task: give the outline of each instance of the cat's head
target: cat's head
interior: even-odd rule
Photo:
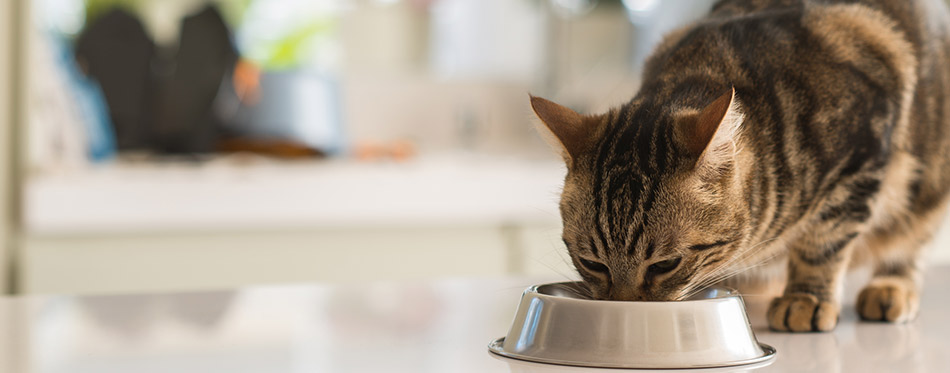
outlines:
[[[560,204],[563,226],[563,237],[575,266],[596,299],[631,300],[675,300],[725,273],[742,255],[741,244],[749,234],[747,203],[743,204],[741,168],[748,163],[748,155],[741,151],[738,134],[743,118],[733,88],[720,96],[707,98],[698,107],[657,105],[647,100],[636,100],[607,114],[586,116],[542,98],[531,97],[531,105],[543,124],[542,130],[560,150],[568,169]]]

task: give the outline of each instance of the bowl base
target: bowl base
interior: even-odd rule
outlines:
[[[725,367],[763,363],[772,360],[775,356],[777,350],[766,344],[758,343],[765,353],[761,356],[745,360],[722,362],[716,362],[707,364],[683,366],[679,365],[660,366],[654,365],[646,365],[633,363],[629,364],[603,363],[588,361],[574,361],[535,357],[504,351],[503,348],[505,337],[501,337],[491,342],[488,346],[489,352],[503,357],[539,363],[582,367],[601,368],[651,369],[676,369],[709,368]]]

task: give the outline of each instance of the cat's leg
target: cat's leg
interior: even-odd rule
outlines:
[[[883,263],[876,266],[872,279],[859,294],[856,304],[857,310],[862,319],[876,321],[903,322],[913,320],[917,315],[919,303],[919,294],[922,284],[922,277],[918,261],[912,258],[908,258],[899,262]]]
[[[872,174],[862,174],[853,176],[848,182],[840,183],[808,217],[797,226],[797,230],[788,233],[794,234],[788,242],[788,265],[787,282],[782,296],[773,300],[767,313],[768,324],[773,330],[803,332],[832,330],[837,324],[840,308],[844,277],[849,267],[852,253],[862,234],[867,231],[875,195],[880,191],[880,180]]]
[[[853,231],[842,231],[812,230],[789,244],[787,283],[783,295],[770,302],[767,318],[770,328],[779,331],[803,332],[832,330],[836,326],[840,310],[840,299],[843,277],[847,270],[851,253],[857,233]]]
[[[916,317],[919,304],[919,295],[923,282],[922,264],[923,248],[930,240],[942,219],[946,210],[945,204],[937,204],[931,211],[922,214],[906,215],[874,229],[866,237],[867,252],[874,261],[874,272],[870,281],[859,294],[856,304],[857,310],[862,319],[875,321],[904,322],[912,320]]]

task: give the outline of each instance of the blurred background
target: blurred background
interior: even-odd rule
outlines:
[[[557,202],[565,169],[560,160],[534,132],[527,93],[544,96],[583,112],[600,111],[628,100],[637,90],[642,61],[664,33],[704,14],[713,1],[709,0],[7,0],[0,4],[0,208],[1,212],[0,284],[6,293],[112,293],[227,288],[260,284],[321,281],[334,282],[509,275],[575,276],[561,242]],[[933,252],[933,261],[949,261],[945,228]]]

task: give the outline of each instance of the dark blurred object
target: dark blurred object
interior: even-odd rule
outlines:
[[[335,86],[331,80],[304,73],[275,73],[263,78],[260,69],[246,61],[242,63],[228,27],[216,6],[210,5],[182,20],[179,45],[173,53],[156,53],[156,47],[146,34],[141,23],[129,13],[115,8],[94,22],[80,35],[76,58],[83,63],[88,74],[102,84],[113,121],[119,150],[147,150],[158,154],[187,155],[216,152],[248,152],[287,158],[324,156],[321,140],[336,139],[319,131],[315,134],[300,129],[314,123],[336,123],[338,117]]]
[[[99,82],[107,102],[114,129],[117,147],[120,151],[144,149],[148,147],[148,129],[150,125],[150,108],[152,101],[151,95],[153,84],[151,66],[154,56],[154,45],[147,35],[142,25],[134,16],[120,9],[113,9],[88,26],[79,37],[76,44],[76,52],[77,60],[86,74]]]
[[[230,77],[238,58],[238,53],[231,40],[231,33],[221,15],[215,7],[208,6],[196,14],[186,17],[182,22],[180,42],[174,66],[174,73],[164,85],[158,107],[159,114],[153,134],[154,149],[163,153],[201,153],[213,151],[217,142],[222,124],[212,111],[212,105],[223,82]]]

